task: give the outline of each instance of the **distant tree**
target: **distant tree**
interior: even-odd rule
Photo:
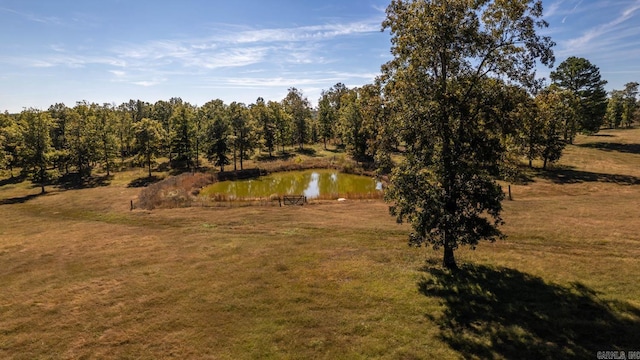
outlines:
[[[276,146],[277,129],[276,119],[270,111],[265,103],[263,98],[259,97],[256,101],[256,103],[251,105],[251,113],[258,131],[261,145],[268,151],[270,158]]]
[[[170,102],[161,100],[157,102],[152,106],[150,119],[156,120],[161,123],[166,134],[170,134],[172,130],[172,126],[171,122],[174,111],[174,106],[177,102]],[[171,150],[171,139],[166,139],[163,145],[162,153],[168,155],[170,163],[173,160]]]
[[[300,150],[302,150],[309,137],[309,122],[311,118],[311,107],[309,101],[299,90],[294,87],[292,87],[283,101],[283,105],[286,112],[292,119],[294,141],[298,144]]]
[[[203,114],[204,118],[205,133],[204,150],[206,158],[216,166],[220,166],[220,171],[224,171],[224,166],[229,165],[230,160],[228,155],[230,151],[229,143],[230,129],[227,110],[225,105],[222,100],[217,99],[206,103],[202,106],[200,110]]]
[[[333,129],[331,132],[333,137],[337,137],[340,141],[340,144],[343,145],[343,135],[341,132],[342,129],[339,120],[339,114],[342,107],[342,98],[345,93],[349,92],[350,89],[343,84],[344,83],[338,82],[327,91],[325,93],[329,101],[329,104],[332,110],[335,117],[333,123]]]
[[[521,151],[528,161],[529,167],[533,168],[533,161],[541,156],[543,139],[543,125],[538,115],[538,108],[533,98],[528,97],[523,99],[521,103],[517,104],[516,108],[513,113],[519,124],[516,143],[519,145]]]
[[[623,91],[623,104],[621,116],[621,124],[627,127],[630,127],[636,119],[638,107],[638,101],[637,99],[639,82],[630,82],[625,84],[625,88]]]
[[[607,102],[607,107],[605,115],[605,122],[608,127],[614,129],[618,127],[622,122],[622,117],[624,106],[624,95],[623,91],[617,90],[613,90]]]
[[[502,235],[497,226],[503,222],[500,216],[503,191],[493,178],[499,173],[499,164],[504,150],[500,141],[503,118],[494,116],[494,105],[500,103],[504,84],[496,79],[505,79],[531,87],[539,85],[535,80],[535,64],[538,57],[545,65],[553,62],[550,39],[536,34],[536,28],[548,26],[542,19],[542,5],[540,1],[517,0],[509,1],[473,1],[461,0],[439,1],[417,0],[411,1],[393,0],[387,9],[383,28],[390,30],[393,59],[384,65],[381,81],[387,103],[391,108],[407,150],[404,162],[393,171],[384,199],[393,203],[389,211],[401,222],[407,220],[413,228],[409,244],[419,246],[428,242],[436,248],[444,247],[443,266],[456,269],[454,250],[465,243],[474,248],[481,239],[493,240]]]
[[[83,101],[77,102],[75,107],[68,110],[66,121],[67,121],[65,135],[68,148],[68,157],[70,164],[75,165],[77,171],[80,176],[90,176],[95,162],[99,159],[97,145],[98,141],[97,137],[96,120],[97,105]]]
[[[63,170],[65,174],[69,174],[69,167],[71,164],[68,140],[68,134],[67,134],[69,122],[69,114],[70,110],[64,103],[57,103],[49,107],[48,111],[50,114],[54,122],[54,127],[51,134],[53,146],[57,153],[56,160],[56,167],[62,172]]]
[[[267,104],[269,115],[273,118],[275,126],[276,132],[276,143],[280,144],[282,148],[282,153],[286,152],[285,151],[285,145],[290,137],[290,132],[291,128],[290,119],[285,112],[281,103],[273,101],[269,101]]]
[[[14,176],[13,169],[20,165],[22,149],[24,142],[22,137],[23,133],[20,123],[15,117],[6,112],[4,113],[0,113],[0,168],[9,170],[10,176],[12,179]]]
[[[228,108],[231,130],[232,135],[231,139],[233,146],[233,151],[234,171],[237,170],[237,158],[239,157],[241,171],[243,168],[243,160],[248,158],[253,151],[255,143],[255,136],[254,127],[248,109],[245,104],[242,103],[232,102]]]
[[[551,72],[550,76],[553,83],[561,88],[572,91],[579,99],[579,105],[576,111],[578,115],[579,128],[582,132],[589,133],[594,133],[598,132],[603,122],[604,116],[606,112],[607,102],[606,92],[604,86],[608,82],[601,79],[599,68],[584,58],[573,57],[569,57],[559,65],[555,71]],[[569,136],[564,139],[571,142],[574,134],[569,131]]]
[[[103,106],[98,108],[97,111],[95,125],[96,138],[97,142],[95,144],[98,154],[109,177],[111,168],[116,157],[117,153],[116,124],[115,112],[110,104],[104,104]]]
[[[341,96],[341,107],[339,111],[339,130],[342,135],[342,139],[348,150],[355,158],[360,159],[364,158],[366,150],[366,145],[367,139],[365,134],[363,120],[360,105],[358,99],[358,89],[352,89]]]
[[[180,101],[175,105],[174,110],[170,119],[171,126],[171,130],[169,134],[170,138],[170,152],[176,156],[173,159],[173,165],[189,167],[195,165],[195,156],[197,133],[196,115],[195,108],[189,104]]]
[[[142,163],[146,164],[148,168],[149,177],[152,177],[151,167],[152,163],[159,154],[166,134],[160,122],[148,118],[144,118],[133,125],[133,131],[135,135],[135,146]]]
[[[566,120],[578,118],[575,109],[578,100],[570,90],[552,89],[541,92],[537,95],[535,101],[538,112],[539,121],[542,125],[541,148],[541,157],[543,160],[543,169],[546,169],[548,164],[559,160],[566,145],[566,143],[563,138],[563,124],[575,120]]]
[[[384,158],[377,155],[381,151],[390,151],[391,147],[389,142],[391,139],[387,137],[391,134],[386,134],[380,135],[385,131],[385,127],[389,124],[385,118],[387,115],[384,108],[383,99],[381,95],[381,90],[378,84],[367,84],[358,89],[358,104],[363,122],[361,133],[364,138],[364,144],[365,148],[363,153],[364,157],[378,162]],[[382,164],[376,164],[378,167]]]
[[[337,116],[336,111],[332,105],[331,102],[330,94],[324,91],[323,91],[319,100],[318,105],[318,122],[320,137],[322,138],[325,151],[327,148],[327,140],[333,138],[335,125],[337,121]]]
[[[52,143],[50,134],[53,127],[53,121],[49,113],[34,109],[28,109],[21,112],[20,119],[22,131],[23,144],[21,156],[23,160],[23,169],[31,178],[33,182],[40,185],[41,189],[41,193],[45,193],[45,183],[49,180],[51,175],[48,171],[49,166],[53,164],[53,159],[55,152]]]
[[[126,157],[133,155],[133,151],[135,136],[133,128],[134,120],[128,111],[126,102],[120,105],[119,105],[116,111],[116,135],[118,139],[119,151],[122,163],[124,163]]]

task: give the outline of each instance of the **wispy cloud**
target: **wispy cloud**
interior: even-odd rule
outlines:
[[[10,13],[18,16],[29,21],[45,24],[52,24],[59,25],[63,23],[59,18],[55,17],[51,17],[43,16],[31,13],[26,13],[6,8],[1,8],[0,6],[0,11]]]
[[[297,73],[287,72],[272,76],[256,77],[244,77],[240,76],[230,77],[215,77],[206,79],[207,83],[216,87],[222,86],[240,88],[257,88],[274,87],[278,88],[294,86],[317,85],[315,86],[326,87],[332,85],[338,82],[350,82],[358,84],[373,81],[377,75],[376,73],[350,73],[327,71],[329,72],[301,73]]]
[[[640,29],[636,26],[628,27],[625,23],[632,18],[640,8],[640,0],[637,0],[619,12],[615,18],[603,24],[590,28],[585,31],[578,37],[567,40],[564,45],[563,53],[579,53],[596,48],[602,51],[603,49],[596,46],[595,42],[599,45],[605,46],[609,44],[617,44],[621,37],[626,37],[640,39]],[[625,25],[623,28],[621,25]]]

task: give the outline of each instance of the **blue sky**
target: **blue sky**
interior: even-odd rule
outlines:
[[[251,103],[259,96],[269,100],[282,100],[290,86],[298,87],[315,105],[321,91],[340,81],[352,87],[372,82],[383,63],[389,60],[389,34],[380,32],[380,26],[388,0],[327,0],[323,1],[247,0],[225,1],[191,0],[172,1],[110,0],[0,0],[0,111],[18,112],[24,107],[46,108],[57,101],[72,106],[78,101],[121,103],[133,98],[151,102],[177,97],[198,105],[213,99]],[[550,0],[543,2],[550,27],[544,31],[556,41],[556,65],[569,56],[585,57],[600,68],[603,78],[608,81],[607,90],[622,88],[626,82],[640,81],[640,0]],[[542,68],[539,74],[548,78],[549,70]]]

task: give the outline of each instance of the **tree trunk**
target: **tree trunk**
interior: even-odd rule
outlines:
[[[151,170],[151,157],[149,153],[147,156],[148,169],[149,177],[150,179],[152,175]]]
[[[236,146],[234,143],[233,155],[234,167],[234,171],[237,171],[237,167],[236,150]]]
[[[444,252],[443,265],[445,268],[453,270],[458,268],[455,260],[453,248],[447,244],[445,244],[444,248]]]
[[[45,170],[41,165],[39,172],[39,177],[41,188],[41,193],[44,194],[45,192],[45,183],[44,185],[45,177]]]
[[[547,166],[547,164],[548,158],[546,157],[544,157],[543,168],[543,170],[546,170]]]

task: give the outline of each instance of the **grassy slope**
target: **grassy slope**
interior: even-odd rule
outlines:
[[[324,202],[301,207],[192,208],[129,212],[129,202],[140,190],[125,186],[140,173],[119,173],[109,186],[78,190],[54,190],[42,196],[25,182],[0,187],[0,316],[0,358],[206,358],[219,359],[288,358],[436,358],[593,357],[596,350],[632,349],[640,343],[640,240],[638,210],[640,200],[640,130],[604,131],[599,137],[580,137],[562,160],[563,169],[539,174],[531,184],[512,186],[514,201],[504,202],[507,240],[479,246],[475,251],[460,249],[457,254],[464,270],[452,275],[431,264],[439,262],[440,252],[406,247],[407,226],[395,224],[381,201]]]

